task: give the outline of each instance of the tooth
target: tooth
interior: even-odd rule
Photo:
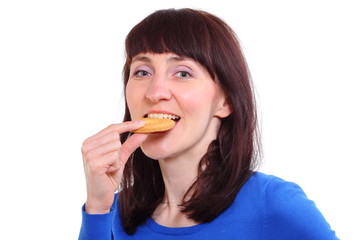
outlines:
[[[175,115],[167,114],[165,114],[151,113],[146,116],[149,118],[164,118],[168,119],[177,120],[181,118]]]

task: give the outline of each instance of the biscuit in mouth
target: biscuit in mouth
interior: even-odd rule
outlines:
[[[132,132],[137,133],[148,133],[161,132],[169,130],[173,128],[178,120],[181,118],[175,115],[165,114],[148,114],[147,117],[140,119],[140,120],[145,122],[146,124],[142,127],[138,129],[132,131]]]

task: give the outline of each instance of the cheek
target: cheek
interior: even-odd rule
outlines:
[[[128,105],[132,105],[132,98],[133,94],[132,96],[130,88],[127,84],[125,93],[126,99],[126,103],[127,101]]]
[[[205,113],[205,111],[212,110],[214,107],[217,97],[216,91],[214,89],[210,88],[203,88],[205,89],[200,89],[197,91],[190,91],[182,95],[182,98],[186,111],[188,110],[193,112],[197,112],[200,114]]]
[[[126,100],[131,116],[132,120],[134,114],[137,110],[137,106],[138,107],[141,105],[139,104],[141,100],[140,97],[140,90],[135,90],[137,89],[135,85],[130,83],[128,83],[125,90]]]

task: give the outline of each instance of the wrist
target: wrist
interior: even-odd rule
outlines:
[[[99,205],[95,204],[91,204],[93,203],[87,201],[85,205],[85,212],[89,214],[106,214],[110,212],[111,208],[109,207]]]

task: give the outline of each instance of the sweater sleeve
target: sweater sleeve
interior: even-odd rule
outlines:
[[[88,214],[85,210],[85,205],[83,205],[82,210],[82,222],[79,236],[78,240],[111,240],[112,238],[112,223],[114,215],[115,210],[113,208],[109,213],[105,214]]]
[[[285,181],[277,178],[269,182],[265,189],[264,214],[264,233],[269,239],[273,239],[316,240],[333,240],[338,239],[332,229],[316,206],[314,202],[308,199],[304,192],[297,184]]]

